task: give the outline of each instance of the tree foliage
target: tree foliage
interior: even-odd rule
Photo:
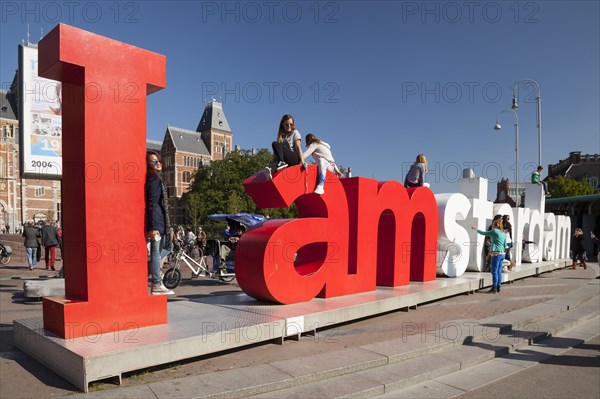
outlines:
[[[297,210],[294,204],[288,209],[259,209],[245,191],[242,185],[244,180],[270,163],[272,154],[266,149],[261,149],[253,156],[250,151],[232,151],[222,160],[214,161],[210,164],[200,166],[194,176],[186,204],[186,212],[188,219],[193,219],[199,224],[207,223],[207,215],[215,213],[237,213],[241,212],[256,213],[273,218],[297,218]]]
[[[594,194],[594,190],[585,182],[576,180],[563,176],[558,176],[547,179],[548,184],[548,188],[553,197],[557,198],[578,196]]]

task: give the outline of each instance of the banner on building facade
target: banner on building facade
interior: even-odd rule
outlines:
[[[20,159],[20,170],[22,178],[28,178],[54,180],[60,180],[62,176],[62,102],[61,83],[53,80],[43,78],[38,76],[38,51],[36,47],[19,45],[19,115]]]

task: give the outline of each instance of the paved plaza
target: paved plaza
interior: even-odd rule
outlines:
[[[432,361],[438,370],[447,369],[448,373],[394,387],[389,382],[390,393],[371,388],[356,396],[411,397],[557,397],[593,398],[600,385],[600,365],[598,333],[599,288],[593,268],[575,270],[563,269],[504,285],[501,294],[476,293],[460,295],[421,305],[408,311],[397,311],[319,330],[315,336],[302,336],[299,340],[287,339],[283,344],[268,342],[125,374],[120,387],[112,380],[93,383],[88,394],[82,394],[73,386],[16,348],[13,343],[13,320],[41,316],[41,304],[27,302],[21,292],[25,279],[53,278],[56,273],[39,269],[32,272],[27,269],[19,246],[15,245],[15,256],[9,264],[0,268],[1,340],[0,396],[5,398],[54,397],[66,396],[85,397],[245,397],[255,395],[266,397],[330,397],[343,396],[367,381],[389,378],[390,368],[400,364],[416,373]],[[516,348],[509,355],[490,346],[489,338],[474,348],[456,348],[456,354],[434,352],[449,349],[438,347],[440,343],[460,340],[466,326],[491,324],[492,320],[513,323],[520,319],[531,319],[531,312],[548,313],[548,320],[552,319],[551,303],[576,303],[580,319],[561,329],[542,349]],[[206,279],[189,280],[184,273],[184,279],[175,296],[169,298],[170,303],[217,297],[241,292],[236,282],[228,284]],[[464,350],[476,351],[467,370],[453,370],[448,358],[457,357],[466,365]],[[383,353],[388,362],[394,357],[407,356],[406,360],[392,364],[380,364],[382,356],[375,353]],[[428,351],[421,357],[410,359],[406,348]],[[466,376],[477,376],[482,385],[464,382]],[[348,387],[349,392],[328,388],[329,384]],[[548,322],[539,320],[536,325],[541,328]],[[543,383],[545,376],[553,376],[547,383]],[[523,358],[524,353],[537,355]],[[490,379],[488,368],[494,370]],[[265,390],[268,383],[273,390]],[[319,373],[324,379],[315,379]]]

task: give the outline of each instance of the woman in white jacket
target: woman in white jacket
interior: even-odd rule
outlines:
[[[340,177],[344,176],[339,170],[332,155],[329,144],[320,140],[312,134],[308,134],[305,138],[307,149],[303,154],[304,159],[311,155],[316,162],[318,167],[318,175],[317,184],[314,193],[319,194],[324,194],[324,184],[326,176],[326,171],[328,170]]]

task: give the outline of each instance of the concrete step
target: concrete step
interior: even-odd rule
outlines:
[[[547,302],[504,314],[479,320],[456,320],[440,323],[438,329],[417,334],[411,324],[398,327],[403,329],[402,338],[379,342],[349,349],[243,368],[216,372],[209,375],[197,375],[153,383],[138,387],[122,388],[115,392],[121,397],[160,397],[232,398],[251,397],[261,398],[350,397],[365,397],[381,395],[396,397],[404,392],[420,392],[410,397],[438,397],[448,397],[465,392],[468,383],[474,384],[468,373],[476,371],[483,382],[522,369],[520,351],[534,347],[541,357],[552,356],[555,351],[569,348],[538,345],[567,330],[571,336],[578,331],[576,338],[560,342],[575,345],[598,330],[599,300],[599,285],[596,281]],[[450,375],[465,380],[463,385],[448,386]],[[69,397],[105,397],[105,392],[91,392],[83,396],[73,394]],[[507,360],[498,365],[500,372],[488,366],[499,359]],[[534,361],[537,357],[531,356],[526,361]]]
[[[474,384],[470,372],[476,370],[482,377],[481,381],[488,381],[497,376],[497,367],[501,370],[503,377],[518,371],[524,367],[509,360],[520,361],[519,356],[510,355],[530,347],[534,341],[551,342],[552,336],[544,331],[529,331],[516,334],[510,331],[499,335],[492,343],[480,343],[484,340],[479,337],[472,343],[433,353],[427,353],[420,357],[372,368],[362,371],[253,396],[253,398],[303,398],[308,397],[331,398],[362,397],[378,396],[391,398],[402,397],[437,397],[429,391],[436,390],[444,395],[454,396],[465,392],[463,389],[446,384],[455,377],[460,381],[467,379],[460,384]],[[566,345],[563,340],[559,351],[552,342],[548,351],[544,346],[536,359],[541,360],[559,353],[584,341],[575,338]],[[598,324],[598,308],[593,311],[581,312],[582,320],[579,324],[591,323],[589,327]],[[509,361],[492,368],[486,364],[498,358],[504,358]],[[559,321],[551,320],[556,325],[567,320],[567,325],[573,328],[572,319],[558,316]],[[406,396],[397,394],[400,390],[409,392]],[[532,365],[534,360],[528,354],[528,362]],[[465,374],[457,374],[460,370],[468,370]],[[587,333],[592,337],[599,331]]]
[[[404,388],[399,390],[389,391],[375,397],[381,399],[420,398],[424,397],[431,398],[453,398],[475,389],[502,379],[536,365],[545,360],[558,355],[600,334],[600,316],[595,316],[580,325],[564,331],[555,336],[545,339],[526,348],[520,349],[476,366]]]
[[[455,333],[450,337],[448,332],[435,332],[363,346],[362,348],[386,356],[389,363],[362,371],[317,381],[254,396],[258,398],[299,397],[362,397],[380,395],[386,392],[393,392],[419,382],[428,381],[459,370],[463,370],[511,353],[597,318],[600,310],[598,306],[598,284],[593,284],[570,293],[549,302],[477,322],[466,320],[452,322]],[[510,364],[502,367],[508,369],[512,368]],[[575,345],[580,342],[572,341]],[[320,377],[316,374],[313,379]]]

